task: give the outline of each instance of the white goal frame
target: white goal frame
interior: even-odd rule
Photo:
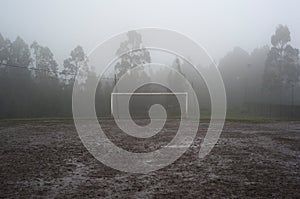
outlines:
[[[185,95],[185,117],[187,116],[188,112],[188,93],[186,92],[177,92],[173,93],[169,92],[162,92],[148,93],[142,92],[144,93],[128,93],[123,92],[119,93],[111,93],[111,113],[113,114],[114,107],[113,106],[114,99],[113,98],[114,95],[131,95],[129,96],[136,95],[140,95],[142,96],[145,95],[143,96],[150,95],[148,96],[155,95],[153,96],[158,95],[176,95],[174,96],[181,95]]]

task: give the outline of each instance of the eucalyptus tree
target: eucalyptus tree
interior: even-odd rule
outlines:
[[[265,63],[264,80],[264,88],[269,92],[270,96],[270,100],[275,98],[278,104],[279,100],[280,108],[280,116],[282,111],[281,108],[283,104],[288,104],[282,101],[292,97],[292,102],[293,100],[294,96],[293,91],[299,80],[298,70],[299,56],[299,50],[295,48],[290,45],[291,37],[288,27],[283,25],[279,25],[276,29],[275,33],[271,37],[271,42],[272,46],[270,50]],[[291,96],[287,96],[286,90],[292,90]],[[283,98],[282,93],[284,93],[285,98]]]

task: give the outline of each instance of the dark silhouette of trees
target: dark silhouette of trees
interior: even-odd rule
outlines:
[[[299,50],[293,47],[288,43],[291,41],[290,32],[287,26],[279,25],[276,30],[275,34],[271,38],[272,47],[268,55],[266,62],[264,82],[266,88],[276,88],[292,84],[294,84],[298,81],[297,72],[298,62],[299,56]]]
[[[64,60],[62,69],[58,70],[58,65],[50,49],[34,41],[30,46],[19,37],[12,41],[5,38],[0,33],[0,118],[45,117],[72,117],[72,89],[76,75],[85,92],[89,90],[89,85],[97,81],[96,73],[88,64],[88,59],[82,47],[78,46],[71,51],[69,57]],[[218,64],[225,84],[229,111],[250,114],[261,114],[269,116],[279,116],[300,117],[300,81],[299,50],[290,45],[291,38],[289,28],[280,24],[271,38],[271,48],[265,46],[253,50],[250,54],[238,47],[229,52]],[[114,87],[119,78],[131,69],[139,65],[151,62],[150,52],[143,47],[142,36],[133,30],[127,33],[127,40],[121,43],[115,54],[119,57],[113,71],[109,71],[98,84],[96,95],[96,109],[98,117],[111,117],[110,105],[111,101],[110,97]],[[185,77],[191,84],[197,95],[201,110],[206,109],[209,114],[210,107],[209,93],[204,81],[187,60],[174,56],[174,60],[171,66]],[[167,78],[170,83],[177,83],[174,74],[166,71],[168,70],[151,68],[147,70],[141,70],[134,74],[129,73],[133,79],[147,79],[154,75],[160,78]],[[147,113],[149,107],[153,102],[152,97],[142,97],[131,100],[135,105],[146,111],[134,110],[138,114],[143,115]],[[138,92],[169,92],[168,89],[158,85],[150,84],[139,88]],[[175,104],[175,100],[161,96],[157,102],[161,102],[167,107],[171,104]],[[204,70],[210,70],[209,66]],[[186,90],[182,86],[182,91]]]
[[[76,76],[79,72],[80,67],[84,68],[86,70],[86,74],[87,76],[89,72],[88,65],[87,61],[88,61],[87,57],[82,47],[80,46],[76,46],[70,53],[70,57],[64,60],[63,64],[63,68],[64,68],[61,74],[63,81],[62,80],[63,84],[62,83],[65,98],[64,103],[63,109],[64,111],[67,115],[71,115],[73,113],[71,112],[72,106],[72,90]]]
[[[49,81],[51,78],[53,79],[58,77],[57,71],[57,67],[58,65],[55,60],[53,54],[49,48],[47,47],[40,46],[37,42],[33,42],[33,44],[31,44],[31,48],[33,49],[33,63],[38,70],[37,71],[35,74],[39,82]]]
[[[49,48],[40,45],[36,42],[31,43],[32,55],[32,61],[33,59],[32,65],[37,69],[34,71],[35,91],[34,102],[34,106],[36,117],[40,117],[40,115],[47,116],[55,116],[57,112],[59,114],[56,116],[61,116],[60,106],[61,104],[61,97],[62,93],[60,87],[60,82],[58,76],[58,65],[54,58],[53,54]]]
[[[290,32],[287,26],[279,25],[276,29],[275,34],[271,36],[271,41],[272,47],[267,57],[265,64],[264,79],[264,83],[263,87],[267,90],[269,97],[269,104],[279,104],[279,115],[282,116],[282,111],[283,105],[289,105],[288,99],[292,99],[292,106],[294,99],[294,87],[298,85],[299,79],[298,69],[299,65],[299,50],[292,47],[289,43],[291,40]]]
[[[244,50],[240,48],[236,47],[234,50],[229,53],[220,61],[219,68],[222,75],[225,86],[228,103],[229,108],[232,109],[242,110],[245,104],[245,98],[247,87],[247,72],[250,60],[249,54]]]
[[[15,41],[11,42],[8,39],[4,40],[2,36],[0,36],[1,54],[1,62],[8,64],[15,65],[20,65],[24,67],[23,70],[18,70],[17,68],[13,68],[5,67],[1,68],[1,86],[2,84],[1,93],[1,111],[3,115],[7,115],[9,117],[23,117],[27,115],[29,111],[27,105],[31,103],[31,90],[32,85],[31,78],[31,73],[27,68],[31,61],[30,55],[30,51],[28,45],[18,36]]]
[[[77,46],[74,50],[71,51],[70,56],[69,58],[65,59],[63,64],[64,66],[63,75],[66,80],[68,81],[64,82],[69,85],[72,85],[74,82],[76,75],[78,72],[79,68],[83,66],[87,66],[87,57],[82,47],[81,46]]]

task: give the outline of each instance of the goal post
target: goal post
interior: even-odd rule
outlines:
[[[141,109],[145,109],[144,107],[142,108],[141,104],[146,103],[156,102],[155,104],[165,105],[164,106],[167,110],[172,111],[172,109],[180,110],[180,117],[186,117],[188,114],[188,93],[186,92],[177,92],[173,93],[169,92],[137,92],[131,93],[121,92],[117,92],[115,93],[111,93],[111,111],[112,115],[116,116],[121,119],[123,114],[124,116],[125,108],[129,109],[129,107],[125,107],[122,103],[124,99],[129,100],[132,98],[136,98],[135,102],[137,102],[132,106],[136,106],[137,111],[135,112],[144,111],[150,111],[148,110],[138,110]],[[174,97],[176,97],[177,101],[174,101]],[[180,107],[180,104],[183,104],[183,107]]]

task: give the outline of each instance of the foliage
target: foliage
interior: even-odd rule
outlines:
[[[0,118],[49,117],[72,117],[72,89],[76,75],[78,75],[80,82],[85,82],[81,85],[89,85],[98,80],[94,70],[89,66],[87,57],[82,47],[78,46],[71,51],[69,56],[64,60],[62,69],[59,73],[58,65],[53,54],[49,48],[33,42],[30,46],[19,37],[12,41],[5,38],[0,34],[0,68]],[[264,112],[268,110],[270,116],[276,109],[281,111],[281,105],[293,116],[296,105],[300,105],[300,84],[299,50],[290,45],[291,37],[289,29],[285,26],[279,25],[271,38],[271,49],[267,46],[255,49],[251,54],[240,48],[235,48],[220,60],[219,67],[222,75],[226,90],[229,110],[240,113],[247,112]],[[125,41],[121,43],[119,49],[116,50],[116,54],[119,58],[114,68],[114,73],[108,75],[99,82],[96,94],[96,110],[99,117],[110,117],[110,96],[116,82],[120,77],[131,69],[142,64],[151,63],[151,58],[149,50],[144,48],[141,35],[134,31],[129,31]],[[186,60],[176,57],[170,65],[189,81],[196,93],[201,107],[209,114],[210,106],[209,93],[202,78]],[[133,79],[148,79],[154,75],[160,78],[167,78],[170,84],[177,84],[174,74],[161,69],[157,70],[151,68],[131,75]],[[139,92],[170,92],[167,88],[152,84],[139,88]],[[167,105],[171,103],[170,99],[161,99],[161,102]],[[142,107],[141,101],[133,101],[137,105]],[[149,106],[152,102],[150,98],[145,101]],[[183,90],[187,89],[182,85],[178,85]]]

